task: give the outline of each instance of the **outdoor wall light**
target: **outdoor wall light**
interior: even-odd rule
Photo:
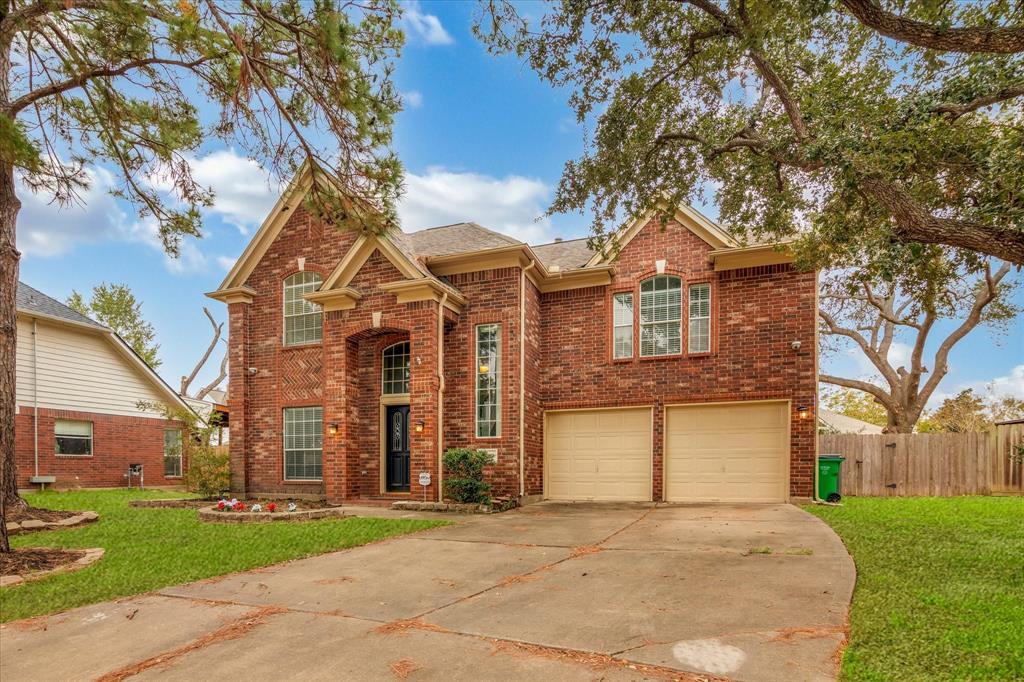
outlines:
[[[338,430],[338,423],[332,422],[328,424],[328,433],[332,436],[337,434]]]
[[[800,419],[807,419],[809,415],[809,407],[800,405],[802,406],[798,406],[797,410]]]
[[[490,368],[486,365],[480,365],[479,368],[479,372],[480,374],[484,374],[488,373],[489,369]]]
[[[424,428],[424,421],[422,420],[417,420],[415,423],[415,431],[418,433],[422,432]]]

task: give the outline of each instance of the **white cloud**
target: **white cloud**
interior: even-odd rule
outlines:
[[[992,382],[993,392],[997,395],[1010,395],[1020,399],[1024,399],[1024,364],[1020,364],[1013,367],[1009,375],[995,378]]]
[[[408,232],[441,225],[465,221],[471,221],[529,243],[540,243],[549,240],[550,222],[547,218],[536,219],[544,213],[550,188],[538,179],[514,175],[498,178],[470,172],[456,172],[431,166],[423,176],[408,172],[405,177],[406,192],[398,207],[403,229]]]
[[[404,11],[403,20],[410,33],[427,45],[446,45],[454,43],[454,39],[445,29],[438,18],[434,15],[424,13],[421,9],[419,2],[414,0],[404,4]]]
[[[413,90],[402,93],[402,99],[407,108],[416,109],[421,107],[423,103],[423,96],[421,92],[417,90]]]
[[[890,347],[887,358],[890,366],[897,370],[901,366],[909,369],[912,346],[898,341],[893,341]],[[856,363],[859,374],[864,378],[876,378],[881,377],[877,369],[858,346],[847,347],[846,354],[853,359]]]
[[[234,257],[225,256],[221,255],[216,258],[217,263],[222,269],[229,272],[236,262],[238,258]]]

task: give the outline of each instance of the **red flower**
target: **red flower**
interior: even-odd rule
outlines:
[[[270,512],[274,512],[276,509],[276,504],[272,502],[266,505],[266,509]]]
[[[244,503],[238,502],[234,510],[241,511],[245,511],[246,507]]]
[[[220,510],[224,510],[225,506],[226,506],[224,500],[220,500],[217,504],[217,509]]]

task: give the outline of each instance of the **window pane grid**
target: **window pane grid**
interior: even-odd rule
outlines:
[[[640,352],[642,356],[672,355],[681,353],[681,281],[678,277],[666,276],[657,276],[641,283],[640,306]]]
[[[500,436],[500,324],[488,324],[476,326],[476,436],[482,438]]]
[[[613,341],[614,345],[613,358],[628,358],[633,356],[633,293],[620,293],[613,296]]]
[[[322,479],[322,407],[302,407],[300,408],[285,408],[284,413],[284,451],[285,479],[290,480]]]
[[[689,326],[688,349],[690,353],[710,352],[710,284],[697,284],[689,287]]]
[[[181,431],[176,429],[164,430],[164,473],[165,477],[178,477],[182,476],[182,450]]]
[[[386,348],[383,353],[382,372],[382,393],[387,395],[394,394],[409,394],[410,368],[410,351],[408,342],[404,342]]]
[[[285,279],[284,292],[285,345],[319,342],[322,338],[322,314],[319,306],[304,299],[302,295],[318,290],[322,280],[319,274],[307,271],[295,274]]]

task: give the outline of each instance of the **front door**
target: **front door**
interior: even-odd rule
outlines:
[[[408,422],[409,416],[409,406],[405,405],[386,406],[386,488],[388,492],[410,490],[410,463]]]

